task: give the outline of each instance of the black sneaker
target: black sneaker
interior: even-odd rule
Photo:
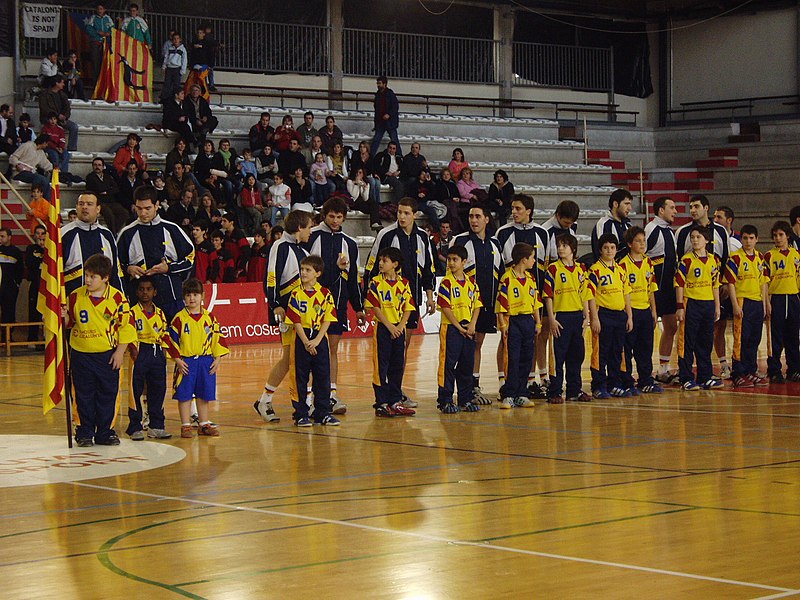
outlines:
[[[459,412],[460,408],[451,402],[447,402],[438,405],[439,411],[445,414],[454,414]]]
[[[787,373],[786,380],[790,382],[800,382],[800,372],[790,372],[792,373]]]
[[[111,433],[108,437],[102,440],[96,440],[96,445],[111,446],[116,446],[120,445],[120,440],[115,433]]]
[[[378,417],[391,418],[397,416],[389,407],[389,406],[384,404],[379,406],[375,409],[375,416]]]
[[[94,444],[92,438],[76,438],[76,445],[79,447],[92,447]]]
[[[528,398],[531,399],[538,399],[542,400],[547,398],[546,390],[541,387],[537,382],[533,381],[527,386]]]

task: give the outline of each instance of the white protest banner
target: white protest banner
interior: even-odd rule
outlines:
[[[61,18],[61,6],[57,5],[38,4],[22,3],[24,30],[24,36],[34,38],[58,38]]]

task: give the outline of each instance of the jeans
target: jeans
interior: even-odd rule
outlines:
[[[28,171],[21,171],[14,175],[13,179],[26,183],[33,184],[39,184],[42,188],[44,197],[49,200],[51,199],[51,195],[50,178],[46,177],[34,172]]]
[[[384,122],[381,122],[375,126],[375,133],[371,145],[370,156],[376,156],[382,139],[385,133],[388,133],[391,141],[397,145],[397,154],[402,156],[402,152],[398,136],[397,129],[388,129]]]
[[[78,125],[70,120],[66,120],[66,121],[60,125],[68,132],[67,150],[72,152],[77,151],[78,139]]]
[[[69,171],[70,152],[66,150],[60,153],[53,149],[49,148],[45,148],[44,151],[52,164],[60,169],[62,173],[68,173]]]

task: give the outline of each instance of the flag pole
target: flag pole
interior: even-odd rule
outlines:
[[[68,448],[73,449],[73,420],[72,409],[71,376],[70,358],[69,347],[67,337],[66,318],[61,320],[64,333],[62,336],[63,354],[64,358],[63,362],[64,370],[64,383],[66,424],[66,428],[68,443]]]

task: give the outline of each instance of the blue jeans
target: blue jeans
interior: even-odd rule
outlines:
[[[28,171],[23,171],[14,175],[13,179],[30,184],[39,184],[42,188],[44,197],[49,200],[51,199],[50,179],[37,173]]]
[[[284,220],[290,211],[290,209],[286,207],[272,207],[271,225],[274,227],[277,223],[277,219],[280,214],[282,220]]]
[[[68,132],[67,151],[76,151],[78,143],[78,125],[70,120],[68,120],[60,125]]]
[[[336,189],[335,185],[332,181],[328,181],[324,184],[322,184],[311,181],[313,202],[315,206],[321,206]]]
[[[388,133],[391,141],[397,145],[397,154],[402,156],[402,152],[398,136],[397,129],[389,129],[384,122],[381,122],[375,126],[375,133],[371,145],[370,156],[376,156],[383,137],[385,133]]]
[[[44,151],[52,164],[60,169],[62,173],[69,172],[70,153],[66,149],[64,152],[60,153],[53,149],[49,148],[45,148]]]

